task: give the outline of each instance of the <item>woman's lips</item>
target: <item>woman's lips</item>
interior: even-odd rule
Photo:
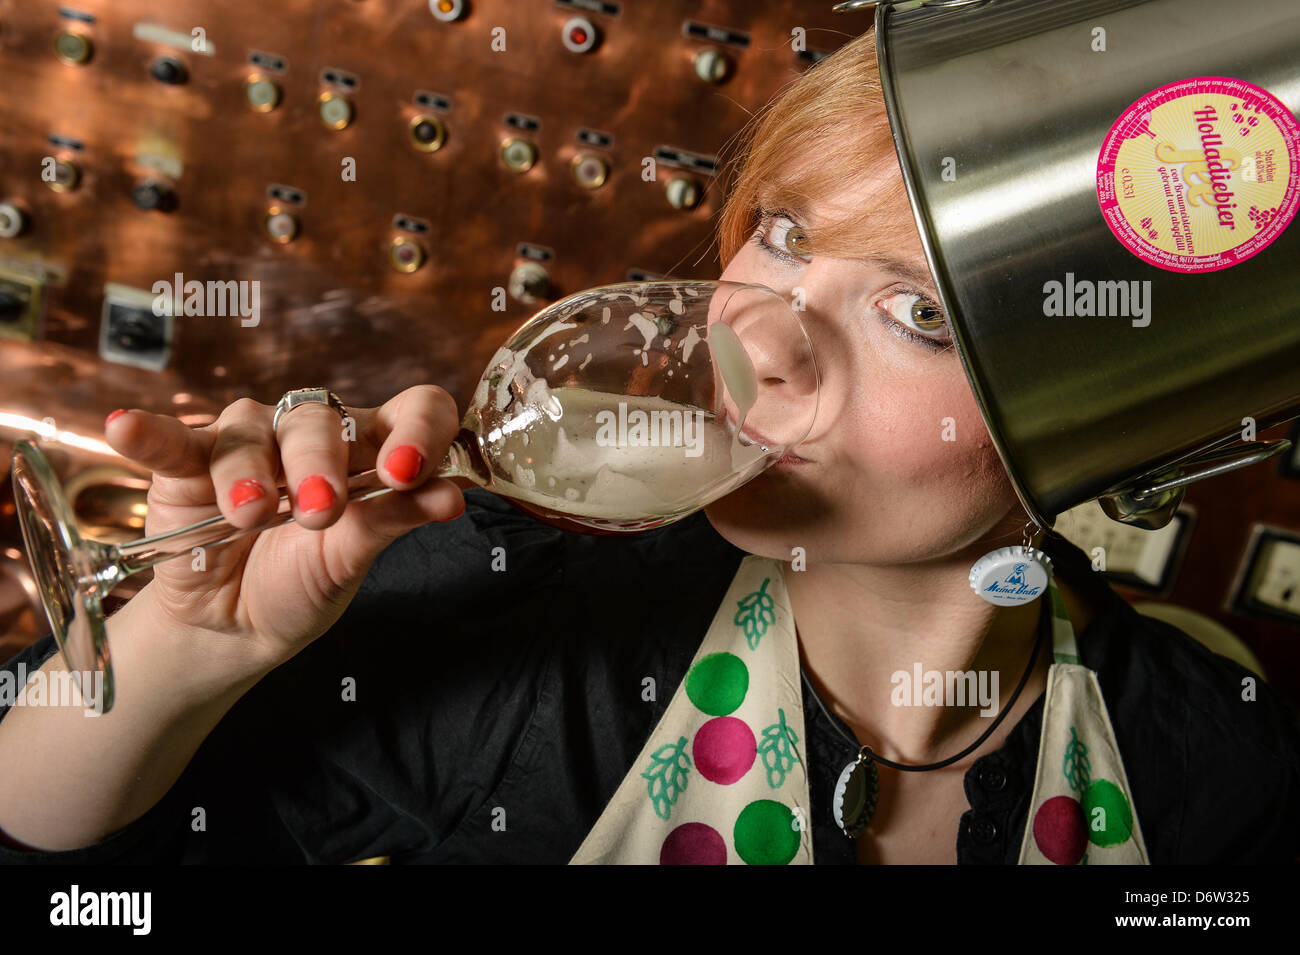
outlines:
[[[766,447],[772,447],[778,444],[751,427],[741,428],[741,433],[753,440]],[[810,463],[806,459],[788,450],[785,454],[777,460],[776,465],[796,465]]]

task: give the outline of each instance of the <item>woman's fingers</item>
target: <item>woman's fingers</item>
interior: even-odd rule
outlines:
[[[179,480],[155,483],[154,492],[162,495],[165,503],[186,506],[213,502],[212,491],[208,480],[210,456],[215,438],[215,430],[192,428],[173,416],[153,413],[138,409],[116,411],[107,417],[105,425],[105,440],[113,450],[159,477]]]
[[[248,398],[241,398],[225,408],[216,423],[217,432],[210,460],[211,479],[216,493],[216,500],[224,516],[237,527],[249,528],[265,521],[275,513],[279,498],[277,475],[280,465],[275,438],[271,427],[273,408]]]
[[[431,522],[444,522],[459,517],[467,507],[461,488],[450,479],[434,478],[409,491],[386,494],[357,504],[357,521],[360,537],[352,539],[358,546],[358,553],[367,564],[389,543],[415,528]]]
[[[352,557],[367,563],[391,541],[421,524],[452,520],[465,511],[466,503],[459,486],[449,479],[435,476],[459,428],[459,416],[454,399],[443,389],[433,385],[421,385],[404,390],[379,408],[358,412],[359,432],[367,445],[378,450],[366,466],[374,466],[381,481],[401,493],[386,494],[358,504],[355,521],[345,521],[349,542],[345,547]]]
[[[372,438],[379,446],[375,464],[384,483],[396,489],[406,490],[416,487],[437,471],[451,443],[459,430],[459,418],[455,402],[449,393],[436,385],[421,385],[406,389],[377,409],[369,425]]]
[[[318,530],[333,524],[342,513],[347,503],[349,444],[344,435],[344,423],[335,409],[323,403],[311,402],[298,405],[282,415],[275,435],[295,521],[304,528]]]
[[[151,493],[157,502],[186,506],[215,503],[236,527],[249,528],[269,520],[278,505],[281,477],[286,485],[296,523],[316,531],[336,523],[347,505],[349,468],[358,471],[374,467],[383,483],[406,494],[384,496],[368,508],[368,521],[375,521],[372,531],[388,538],[425,522],[453,519],[464,510],[464,498],[456,484],[435,476],[461,424],[453,396],[434,384],[408,388],[377,409],[354,409],[347,421],[325,403],[302,403],[281,416],[278,432],[271,431],[274,408],[245,397],[227,406],[213,424],[194,430],[173,417],[137,410],[111,415],[105,425],[106,439],[115,450],[168,481],[155,481]],[[419,489],[418,499],[401,501]]]

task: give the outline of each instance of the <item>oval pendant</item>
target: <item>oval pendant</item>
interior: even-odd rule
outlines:
[[[848,837],[856,839],[867,827],[875,811],[878,793],[878,775],[874,760],[862,754],[858,759],[844,768],[836,784],[833,801],[835,821]]]

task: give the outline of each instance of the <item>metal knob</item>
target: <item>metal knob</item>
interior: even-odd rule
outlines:
[[[264,229],[267,235],[274,241],[281,244],[287,244],[295,239],[299,230],[299,224],[296,216],[276,204],[268,208],[264,222]]]
[[[254,73],[247,78],[245,88],[246,99],[250,107],[257,112],[269,112],[275,109],[280,102],[281,94],[280,88],[274,81],[262,74]]]
[[[563,44],[570,52],[579,53],[587,53],[593,50],[599,42],[600,36],[598,29],[591,21],[584,17],[575,17],[568,20],[563,26],[561,36]]]
[[[465,10],[464,0],[429,0],[429,8],[432,15],[437,19],[444,22],[452,22],[462,18]]]
[[[93,54],[93,43],[87,36],[70,31],[63,31],[56,37],[54,45],[56,54],[60,60],[71,65],[83,65],[90,60]]]
[[[581,153],[574,157],[572,165],[572,171],[575,181],[584,188],[595,189],[603,185],[607,180],[609,172],[609,166],[603,158],[593,153]]]
[[[537,156],[537,149],[531,142],[518,138],[510,138],[503,142],[501,149],[501,157],[506,166],[512,171],[521,173],[530,170],[535,163]]]
[[[134,186],[131,194],[133,203],[140,209],[147,211],[169,211],[174,204],[174,193],[169,185],[158,180],[143,180]]]
[[[551,286],[549,275],[544,267],[534,262],[527,262],[518,266],[512,271],[509,281],[508,291],[513,298],[526,304],[534,304],[550,296]]]
[[[723,52],[715,48],[709,47],[696,53],[693,63],[696,74],[703,81],[715,84],[722,83],[731,75],[732,67],[730,60]]]
[[[58,159],[52,163],[53,178],[42,177],[51,190],[61,193],[70,191],[76,188],[80,179],[80,174],[77,166],[69,160]]]
[[[325,91],[320,94],[318,109],[322,122],[330,129],[341,130],[350,125],[353,117],[353,109],[349,100],[345,97],[331,91]]]
[[[404,273],[411,273],[417,271],[424,263],[426,257],[423,247],[414,240],[400,236],[393,239],[389,251],[390,264],[398,271]]]
[[[188,72],[183,63],[172,57],[163,55],[155,58],[150,65],[150,74],[153,79],[167,85],[179,85],[185,83],[188,78]]]
[[[412,144],[417,150],[425,152],[434,152],[441,148],[445,141],[446,137],[445,127],[438,117],[428,114],[421,114],[412,118],[408,128],[408,133]]]
[[[21,209],[10,203],[0,203],[0,238],[13,238],[22,232],[26,224],[26,218]]]
[[[694,209],[700,201],[700,187],[692,178],[684,176],[675,176],[667,182],[666,191],[669,204],[675,209]]]

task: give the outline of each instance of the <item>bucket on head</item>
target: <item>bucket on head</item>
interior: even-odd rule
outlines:
[[[1295,0],[1258,0],[1228,6],[1217,0],[849,0],[839,11],[873,8],[881,78],[899,160],[919,229],[963,365],[1010,478],[1032,519],[1048,528],[1063,511],[1096,497],[1112,519],[1154,529],[1168,523],[1188,483],[1285,452],[1289,441],[1256,441],[1254,433],[1300,415],[1300,227],[1293,224],[1300,198],[1300,7]]]

